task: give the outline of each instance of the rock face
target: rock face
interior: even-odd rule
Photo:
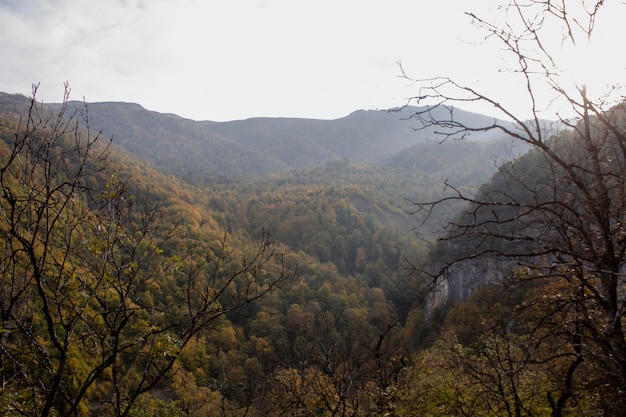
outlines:
[[[482,286],[501,283],[509,272],[513,269],[512,263],[491,257],[484,256],[479,258],[463,260],[455,263],[448,267],[444,273],[436,278],[436,282],[433,288],[425,300],[425,312],[427,317],[438,307],[443,306],[449,303],[454,303],[466,300],[472,295],[475,290]]]

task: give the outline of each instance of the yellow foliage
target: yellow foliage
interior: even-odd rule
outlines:
[[[178,407],[184,415],[199,417],[211,417],[219,414],[221,404],[221,394],[212,390],[207,387],[197,387],[196,380],[194,374],[186,370],[176,366],[173,372],[172,383],[173,394],[178,400]]]

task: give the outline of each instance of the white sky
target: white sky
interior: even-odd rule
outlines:
[[[151,110],[172,113],[198,120],[230,120],[261,116],[303,117],[332,119],[344,116],[357,109],[387,108],[401,105],[417,91],[405,80],[401,79],[398,61],[402,62],[407,73],[416,78],[444,75],[489,88],[499,94],[507,87],[494,81],[503,62],[497,47],[482,42],[485,34],[473,27],[464,10],[485,16],[493,12],[495,0],[124,0],[0,0],[0,91],[30,95],[32,83],[41,83],[38,97],[47,102],[58,102],[62,97],[64,80],[70,82],[73,100],[136,102]],[[610,66],[623,70],[626,66],[620,44],[625,38],[626,5],[621,5],[597,21],[609,36],[609,41],[595,51],[594,60],[586,61],[592,69],[610,55]]]

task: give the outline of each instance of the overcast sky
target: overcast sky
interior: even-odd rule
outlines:
[[[497,49],[483,43],[484,33],[477,30],[463,12],[470,11],[485,15],[493,12],[495,0],[310,0],[0,0],[0,91],[30,95],[32,83],[41,83],[38,97],[47,102],[58,102],[62,97],[64,80],[70,82],[73,99],[96,101],[124,101],[138,103],[151,110],[172,113],[198,120],[230,120],[261,116],[278,116],[335,119],[358,109],[378,109],[398,106],[415,93],[410,83],[400,77],[399,60],[408,74],[414,77],[451,76],[465,81],[487,83],[502,63]],[[621,5],[600,22],[613,37],[601,52],[606,55],[623,56],[625,6]],[[614,64],[624,70],[623,61]]]

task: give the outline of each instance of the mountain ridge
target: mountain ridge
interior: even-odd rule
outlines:
[[[168,174],[179,175],[190,181],[203,181],[220,176],[235,177],[275,173],[309,168],[337,160],[347,159],[356,163],[378,164],[420,143],[436,140],[437,135],[433,129],[417,128],[418,122],[411,117],[420,108],[408,107],[391,111],[357,110],[341,118],[329,120],[319,119],[262,117],[224,122],[196,121],[173,114],[150,111],[135,103],[117,102],[87,103],[91,127],[115,138],[115,143],[139,158],[153,163]],[[493,121],[490,117],[455,109],[455,116],[466,123],[481,124]],[[478,142],[492,142],[496,140],[492,135],[475,134],[471,139]],[[73,101],[69,104],[77,109],[85,103]]]

